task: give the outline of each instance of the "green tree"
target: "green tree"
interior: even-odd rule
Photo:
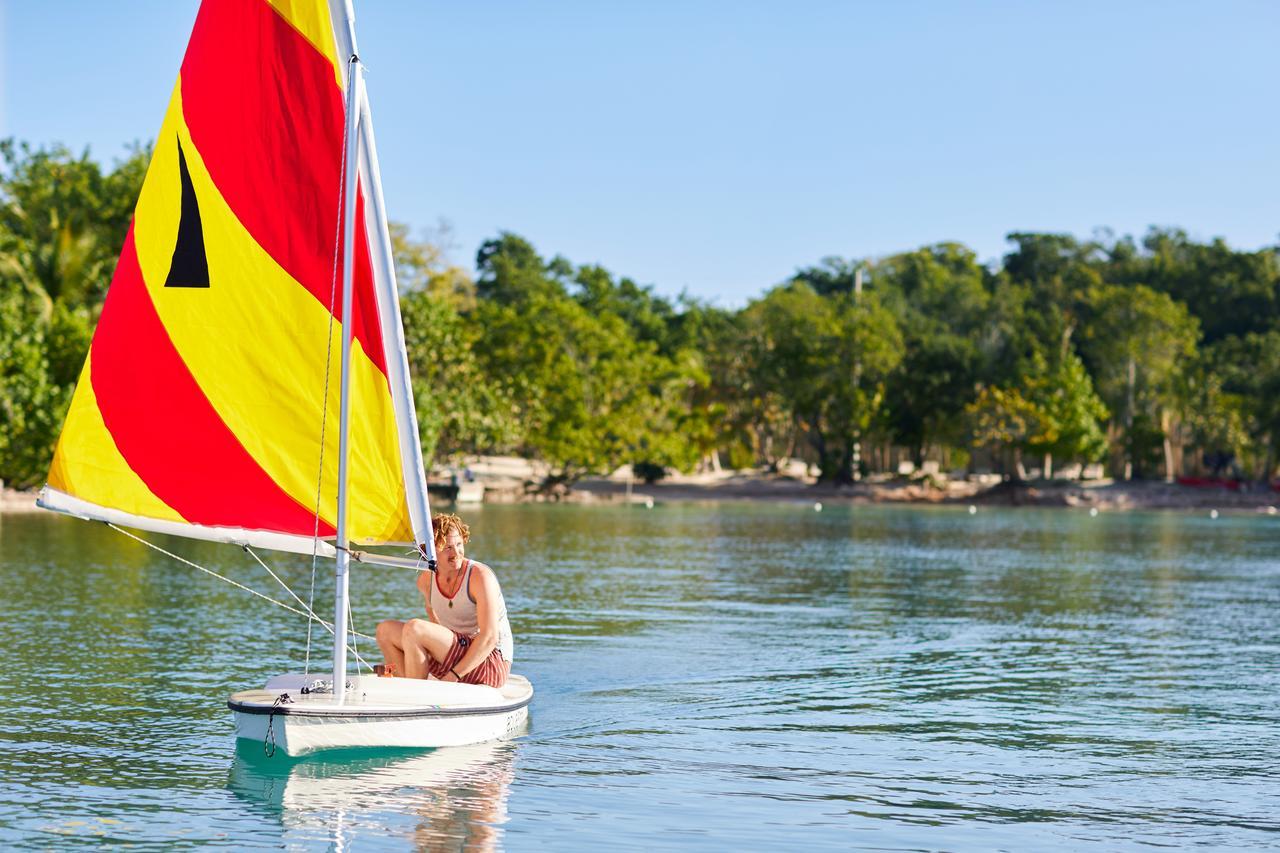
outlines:
[[[1201,464],[1215,476],[1219,476],[1240,460],[1248,460],[1253,448],[1247,425],[1246,396],[1228,389],[1227,375],[1234,365],[1217,363],[1225,354],[1224,349],[1239,340],[1233,337],[1205,349],[1181,378],[1179,396],[1182,405],[1181,422],[1188,433],[1192,444],[1201,450]]]
[[[516,405],[505,393],[506,389],[487,375],[476,355],[477,348],[484,346],[482,329],[466,321],[451,304],[422,289],[406,293],[400,300],[421,443],[425,460],[454,457],[466,454],[507,452],[519,442],[521,430],[515,416]]]
[[[57,352],[50,339],[51,322],[41,317],[37,300],[28,294],[10,288],[0,291],[0,397],[0,479],[13,488],[29,488],[42,483],[51,463],[55,440],[69,404],[75,378],[54,377],[59,371],[50,364],[50,352]],[[64,317],[58,325],[70,325],[75,322]]]
[[[1264,333],[1249,333],[1243,336],[1225,338],[1209,349],[1206,359],[1212,370],[1210,377],[1218,383],[1229,428],[1238,426],[1246,439],[1234,441],[1234,449],[1243,459],[1253,477],[1263,481],[1275,476],[1280,459],[1280,330]]]
[[[37,310],[48,319],[55,303],[96,306],[102,304],[139,190],[151,149],[135,147],[129,157],[108,174],[86,153],[76,158],[64,148],[38,149],[9,140],[0,141],[0,252],[0,279],[21,287],[36,300]]]
[[[1139,464],[1142,456],[1140,437],[1160,434],[1164,449],[1166,478],[1173,478],[1172,451],[1168,436],[1170,414],[1175,410],[1179,372],[1191,364],[1199,334],[1198,323],[1184,305],[1145,286],[1102,285],[1091,290],[1089,299],[1090,315],[1086,347],[1097,367],[1098,389],[1112,411],[1120,414],[1125,438],[1123,478],[1146,474]]]
[[[593,316],[615,316],[624,322],[628,334],[639,345],[653,405],[630,461],[653,470],[669,467],[687,471],[714,452],[721,427],[722,407],[710,397],[711,381],[706,365],[708,352],[698,341],[688,339],[695,320],[681,324],[674,304],[626,277],[616,278],[598,264],[578,267],[572,274],[576,301]]]
[[[1001,462],[1001,471],[1011,471],[1021,479],[1023,453],[1039,455],[1044,459],[1044,476],[1051,477],[1054,458],[1092,462],[1105,454],[1107,446],[1100,424],[1108,414],[1105,406],[1095,393],[1089,376],[1078,356],[1070,353],[1055,367],[1049,367],[1043,357],[1036,354],[1014,386],[984,386],[965,410],[965,421],[974,445],[992,451]]]
[[[864,259],[846,259],[836,256],[829,256],[824,258],[815,266],[801,268],[792,276],[791,281],[806,284],[820,295],[825,296],[854,293],[858,286],[859,270],[865,271],[871,267],[871,261]]]
[[[523,425],[522,448],[554,466],[553,478],[547,485],[573,482],[585,473],[604,471],[624,462],[639,448],[649,404],[647,354],[629,336],[621,319],[611,315],[593,316],[571,299],[536,296],[519,306],[481,302],[474,316],[486,332],[480,356],[489,376],[501,377],[506,395],[514,401],[518,421]]]
[[[513,401],[515,418],[522,425],[521,448],[552,465],[553,473],[546,487],[570,483],[586,473],[606,471],[641,455],[662,455],[662,445],[648,428],[655,415],[670,415],[681,379],[678,367],[658,353],[654,342],[638,340],[623,318],[609,310],[593,312],[569,294],[567,286],[576,272],[563,258],[544,263],[528,243],[515,235],[504,234],[497,240],[486,242],[479,253],[478,308],[467,318],[485,331],[477,354],[486,374],[498,382],[506,399]],[[589,268],[576,274],[592,280],[597,275]]]
[[[468,453],[507,452],[519,441],[520,429],[514,417],[514,404],[503,392],[503,388],[485,373],[475,353],[482,344],[483,329],[465,320],[463,313],[476,308],[475,284],[467,272],[449,262],[446,249],[435,239],[448,239],[446,225],[418,240],[411,238],[407,227],[393,222],[390,227],[401,295],[401,310],[424,459],[457,457]]]
[[[990,450],[998,461],[1000,472],[1007,474],[1011,472],[1015,480],[1022,480],[1022,453],[1028,447],[1051,442],[1055,437],[1043,408],[1025,397],[1019,389],[986,386],[979,391],[974,401],[967,406],[964,415],[973,446]]]
[[[1005,256],[1003,271],[1010,281],[1025,288],[1028,309],[1024,312],[1025,332],[1040,342],[1051,364],[1064,356],[1071,347],[1074,334],[1080,326],[1090,291],[1102,283],[1099,262],[1100,247],[1094,242],[1081,242],[1069,235],[1014,232],[1006,237],[1017,246],[1014,251]]]
[[[887,422],[894,441],[909,448],[916,466],[922,464],[927,446],[934,441],[958,443],[964,439],[960,418],[955,417],[974,399],[982,365],[981,341],[986,325],[991,296],[985,286],[985,274],[972,251],[956,243],[944,243],[884,259],[875,265],[871,286],[898,320],[904,336],[904,357],[887,383]]]
[[[1101,426],[1109,416],[1106,406],[1095,392],[1092,381],[1080,358],[1071,351],[1051,370],[1041,361],[1023,381],[1024,394],[1035,405],[1040,428],[1025,441],[1028,452],[1039,454],[1044,458],[1043,471],[1045,477],[1052,477],[1053,458],[1091,462],[1101,459],[1107,449],[1107,442]]]
[[[550,264],[545,263],[530,243],[517,235],[504,231],[498,238],[485,241],[477,251],[476,264],[477,273],[476,292],[479,299],[501,304],[520,304],[536,297],[557,298],[565,296],[567,292],[563,279],[572,270],[566,270],[567,263],[556,259]]]
[[[607,270],[597,265],[585,265],[576,270],[573,280],[577,287],[577,301],[592,314],[610,313],[622,319],[636,340],[652,342],[663,355],[672,355],[676,347],[672,334],[675,321],[675,309],[671,303],[654,294],[652,288],[638,285],[633,280],[624,277],[616,280]]]
[[[86,154],[76,158],[63,148],[36,149],[7,140],[0,142],[0,478],[16,488],[38,485],[47,474],[57,435],[90,345],[93,324],[110,279],[149,157],[149,149],[135,147],[128,158],[106,173]]]
[[[745,310],[758,336],[750,344],[755,350],[754,367],[760,386],[778,395],[817,457],[822,480],[839,484],[854,482],[854,452],[883,404],[886,378],[902,357],[902,340],[894,316],[880,305],[874,294],[822,296],[802,281],[779,286]]]
[[[720,451],[726,451],[728,464],[735,469],[772,462],[773,447],[795,431],[791,418],[783,413],[780,399],[771,391],[760,386],[752,366],[752,349],[747,342],[759,337],[748,333],[746,314],[709,305],[685,296],[673,325],[673,345],[692,370],[700,369],[705,380],[689,386],[689,410],[696,423],[696,434],[705,440],[699,451],[714,470],[721,466]]]
[[[1128,280],[1146,285],[1184,304],[1200,322],[1206,346],[1229,336],[1241,336],[1280,328],[1280,247],[1271,247],[1254,252],[1233,251],[1221,238],[1206,244],[1193,242],[1183,230],[1152,228],[1142,242],[1147,254],[1134,268],[1134,275]]]
[[[433,299],[445,302],[459,311],[474,309],[476,298],[476,285],[469,273],[449,260],[448,253],[451,228],[447,222],[442,221],[437,227],[419,239],[412,238],[408,226],[395,222],[388,223],[395,261],[398,285],[402,293],[425,292]]]

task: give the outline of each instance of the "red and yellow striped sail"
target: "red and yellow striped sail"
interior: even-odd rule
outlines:
[[[172,525],[265,532],[309,539],[317,528],[321,537],[335,534],[339,424],[339,358],[343,322],[352,326],[349,538],[358,543],[413,542],[364,211],[367,186],[357,198],[357,237],[352,317],[341,317],[340,239],[345,77],[326,0],[205,0],[196,22],[89,353],[57,447],[47,484],[79,505],[103,508],[146,527],[183,532]]]

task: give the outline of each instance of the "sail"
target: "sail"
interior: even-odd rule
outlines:
[[[411,521],[405,479],[416,490],[422,475],[411,399],[406,401],[407,379],[385,235],[371,235],[369,171],[363,167],[356,203],[356,253],[351,317],[341,317],[341,230],[345,63],[326,0],[205,0],[197,18],[93,340],[58,443],[42,506],[165,532],[311,552],[314,534],[335,535],[339,430],[339,357],[343,323],[352,328],[348,525],[352,543],[414,542],[419,510]]]

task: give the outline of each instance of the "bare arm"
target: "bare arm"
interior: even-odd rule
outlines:
[[[428,571],[424,571],[419,573],[416,583],[417,588],[423,597],[424,607],[430,621],[434,623],[439,623],[430,604],[430,595],[431,585],[434,581],[434,573]]]
[[[454,668],[458,676],[464,676],[483,662],[497,645],[499,615],[496,611],[499,598],[499,590],[496,578],[487,566],[477,563],[471,573],[470,592],[476,603],[478,632],[471,642],[465,655]]]

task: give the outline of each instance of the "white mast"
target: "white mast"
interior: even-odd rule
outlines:
[[[394,260],[370,112],[355,41],[354,12],[350,0],[329,0],[338,55],[346,60],[346,140],[344,184],[343,329],[336,558],[335,571],[334,662],[333,686],[336,703],[342,703],[345,696],[347,619],[349,595],[349,539],[346,526],[349,401],[349,369],[355,234],[355,207],[357,177],[361,177],[371,197],[367,198],[365,230],[372,236],[369,246],[388,377],[391,388],[406,497],[414,536],[432,571],[436,560],[426,482],[400,312]]]
[[[345,698],[348,595],[349,538],[347,529],[350,396],[350,361],[352,334],[353,287],[355,248],[355,218],[358,166],[357,162],[359,142],[358,126],[362,71],[359,60],[353,56],[348,64],[343,225],[342,321],[337,518],[336,533],[334,636],[333,659],[333,691],[336,704],[342,704]]]

